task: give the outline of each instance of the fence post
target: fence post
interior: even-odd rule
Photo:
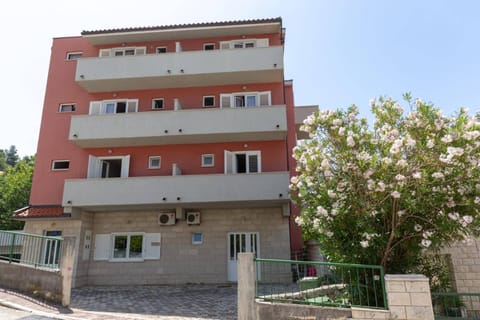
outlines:
[[[255,274],[254,253],[238,253],[238,262],[237,266],[238,278],[237,276],[238,284],[238,320],[256,320],[255,301]]]
[[[62,248],[62,254],[60,264],[60,270],[62,278],[62,305],[66,307],[70,305],[71,297],[71,292],[73,273],[75,254],[75,237],[64,237]]]

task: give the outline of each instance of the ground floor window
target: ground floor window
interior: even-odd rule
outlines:
[[[95,240],[94,255],[93,259],[96,261],[105,260],[112,262],[140,262],[144,260],[149,260],[160,259],[161,238],[160,233],[127,232],[115,232],[110,234],[95,234]]]

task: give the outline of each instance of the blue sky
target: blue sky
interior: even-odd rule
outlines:
[[[356,103],[365,117],[369,117],[369,99],[380,95],[388,95],[400,100],[403,92],[411,91],[414,96],[433,102],[448,115],[463,107],[468,107],[472,113],[480,110],[480,43],[479,39],[480,25],[480,0],[405,0],[401,1],[389,0],[248,0],[238,1],[216,0],[182,0],[170,1],[148,0],[86,0],[74,3],[54,0],[46,2],[25,0],[12,2],[2,8],[0,15],[0,36],[4,44],[0,54],[0,85],[3,101],[0,107],[0,148],[7,148],[12,144],[16,145],[21,156],[35,154],[40,124],[52,37],[79,35],[81,31],[111,28],[278,17],[282,17],[287,33],[285,55],[285,77],[294,80],[295,100],[297,105],[318,104],[322,109],[344,107]]]

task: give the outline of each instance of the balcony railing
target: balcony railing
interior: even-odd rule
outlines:
[[[220,85],[237,84],[279,82],[283,81],[283,46],[273,46],[272,47],[224,50],[198,51],[190,51],[174,53],[139,55],[135,56],[92,58],[84,58],[78,59],[75,79],[77,83],[89,92],[102,92],[120,90],[133,90]]]
[[[287,126],[286,119],[286,110],[284,105],[278,106],[244,108],[202,109],[196,109],[172,111],[159,111],[101,115],[85,115],[73,116],[71,120],[69,139],[81,147],[112,147],[136,145],[152,145],[190,143],[204,143],[241,141],[280,140],[285,139]]]
[[[115,209],[117,207],[161,208],[190,207],[202,207],[227,206],[282,205],[288,203],[288,194],[289,176],[288,172],[267,172],[269,173],[246,174],[225,174],[133,177],[127,178],[93,179],[74,179],[65,181],[62,206],[67,207],[76,207],[91,210]]]

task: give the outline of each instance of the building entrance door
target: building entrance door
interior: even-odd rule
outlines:
[[[238,253],[249,252],[253,252],[257,257],[259,254],[259,234],[256,232],[248,232],[244,233],[228,233],[228,250],[227,265],[228,281],[237,282],[237,269]]]

